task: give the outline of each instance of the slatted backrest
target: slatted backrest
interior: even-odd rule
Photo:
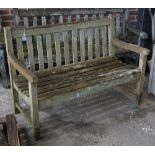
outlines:
[[[120,17],[123,13],[123,9],[117,9],[95,8],[87,9],[89,8],[82,9],[84,8],[74,9],[57,9],[51,8],[53,9],[14,9],[14,15],[15,27],[22,27],[22,26],[26,28],[34,26],[33,27],[50,25],[68,23],[84,21],[87,21],[99,19],[102,19],[109,14],[111,14],[113,13],[115,17],[116,29],[116,35],[118,36],[122,33],[121,28],[121,22]]]
[[[111,43],[111,39],[114,35],[114,31],[113,31],[115,27],[114,22],[114,17],[110,16],[103,19],[92,21],[76,23],[58,25],[45,27],[35,28],[26,28],[28,29],[20,28],[21,29],[12,28],[12,36],[16,52],[17,50],[17,56],[20,61],[24,63],[26,59],[27,61],[26,66],[32,70],[32,71],[37,70],[50,69],[53,67],[59,67],[62,65],[68,65],[73,63],[77,63],[93,59],[98,59],[102,57],[114,55],[113,50]],[[22,40],[23,36],[27,38],[24,42]],[[43,38],[43,37],[45,37],[45,42]],[[61,35],[63,37],[61,40]]]

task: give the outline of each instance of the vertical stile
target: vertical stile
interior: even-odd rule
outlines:
[[[52,51],[51,40],[51,36],[52,35],[48,34],[46,36],[46,47],[47,53],[48,65],[48,69],[51,69],[53,66],[53,60]]]
[[[39,70],[43,70],[44,68],[44,59],[43,50],[42,39],[41,35],[37,35],[37,45],[38,55],[39,69]]]
[[[56,64],[57,66],[61,66],[61,55],[60,42],[60,34],[59,33],[55,33],[54,36],[55,42],[56,56]]]
[[[76,15],[76,22],[80,22],[80,15]]]
[[[84,34],[85,30],[84,29],[80,29],[80,51],[81,61],[85,61],[85,38]]]
[[[27,41],[28,55],[30,67],[30,68],[33,72],[35,70],[35,66],[34,55],[33,48],[32,37],[30,36],[27,37]]]
[[[63,24],[63,16],[60,16],[59,19],[59,24]]]
[[[100,19],[104,19],[104,14],[100,14],[99,17]]]
[[[72,17],[73,16],[69,15],[67,17],[67,23],[72,23]]]
[[[103,57],[107,56],[108,55],[107,42],[107,26],[103,26],[101,30],[102,40],[102,45]]]
[[[109,14],[109,21],[110,23],[108,27],[108,42],[109,46],[108,44],[109,50],[109,54],[110,56],[114,56],[115,52],[114,54],[114,46],[112,45],[112,41],[111,41],[114,36],[115,32],[114,31],[114,19],[111,14],[110,16]]]
[[[120,15],[118,13],[116,16],[116,36],[118,37],[120,33]]]
[[[29,24],[28,21],[28,17],[24,17],[24,28],[28,28]]]
[[[72,47],[73,59],[73,63],[77,63],[78,61],[77,48],[77,30],[72,30]]]
[[[37,17],[33,17],[33,27],[36,27],[37,25]]]
[[[51,25],[54,25],[55,23],[55,19],[53,15],[51,15],[50,21]]]
[[[96,14],[93,14],[92,16],[92,20],[96,20]]]
[[[65,64],[69,64],[70,63],[70,59],[69,56],[70,58],[69,53],[69,43],[68,36],[68,32],[64,32],[63,34],[64,46],[64,54],[65,60]]]
[[[88,15],[85,15],[84,17],[84,21],[88,21]]]
[[[94,29],[90,28],[87,30],[88,38],[88,58],[89,60],[93,59],[93,30]]]
[[[23,48],[22,39],[21,38],[18,38],[16,39],[17,45],[18,52],[17,50],[18,59],[22,62],[24,62],[24,55]]]
[[[95,28],[95,54],[96,58],[99,58],[100,56],[100,48],[99,35],[99,28],[97,28],[99,27]]]
[[[46,26],[46,16],[42,16],[42,20],[41,18],[42,22],[42,26]]]

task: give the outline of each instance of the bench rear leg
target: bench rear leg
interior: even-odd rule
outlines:
[[[142,99],[144,91],[144,87],[145,73],[146,65],[147,55],[141,54],[140,53],[139,66],[139,67],[141,70],[140,78],[138,80],[136,86],[136,101],[139,106],[142,102]]]
[[[29,81],[29,93],[31,104],[30,102],[31,108],[30,106],[31,118],[33,130],[33,134],[35,139],[36,140],[40,138],[40,129],[39,118],[38,103],[37,87],[37,84],[35,83],[30,83]]]

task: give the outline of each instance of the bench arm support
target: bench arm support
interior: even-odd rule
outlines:
[[[8,60],[11,66],[15,68],[18,72],[24,76],[28,81],[32,82],[36,82],[38,78],[37,77],[37,76],[23,65],[13,54],[9,53],[8,54]]]
[[[114,39],[113,37],[112,42],[113,45],[126,50],[134,52],[139,54],[148,55],[149,54],[149,50],[145,48],[141,47],[138,46],[130,43],[127,43],[115,38]]]

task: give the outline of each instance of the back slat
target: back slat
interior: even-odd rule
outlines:
[[[84,29],[80,29],[80,51],[81,61],[85,61],[85,35],[84,37],[85,32],[84,34],[85,30]]]
[[[42,20],[41,18],[42,22],[42,26],[46,26],[46,16],[42,16]]]
[[[64,32],[63,34],[64,46],[64,54],[65,60],[65,64],[69,64],[70,63],[69,52],[69,43],[68,36],[68,32]]]
[[[105,25],[104,28],[103,26],[101,30],[102,40],[102,45],[103,57],[107,56],[108,55],[107,42],[107,28]]]
[[[63,24],[63,16],[60,16],[59,19],[59,24]]]
[[[33,27],[36,27],[37,25],[37,17],[33,17]]]
[[[24,17],[24,28],[28,28],[29,26],[28,17]]]
[[[99,28],[95,28],[95,54],[96,58],[99,58],[100,56],[100,49],[99,36]]]
[[[56,57],[56,64],[57,66],[61,66],[61,55],[60,42],[60,34],[59,33],[55,33],[54,35],[55,43]]]
[[[80,15],[76,15],[76,22],[80,22]]]
[[[77,48],[77,30],[73,30],[72,33],[72,47],[73,59],[73,63],[77,63],[78,61]]]
[[[55,23],[55,19],[53,15],[51,15],[50,20],[51,25],[54,25]]]
[[[51,36],[52,35],[48,34],[46,36],[46,47],[47,53],[48,65],[48,69],[51,69],[53,66],[53,61],[52,57],[53,59],[52,53],[51,40]]]
[[[18,52],[17,50],[18,59],[22,62],[24,62],[24,55],[23,48],[22,39],[21,38],[18,38],[16,39],[17,45]]]
[[[67,18],[67,23],[72,23],[72,16],[70,14]]]
[[[89,60],[93,59],[93,29],[89,28],[87,32],[88,36],[88,58]]]
[[[33,46],[32,42],[32,38],[31,36],[27,37],[27,41],[28,55],[30,67],[30,68],[33,72],[35,69],[34,55]]]
[[[39,70],[43,70],[44,68],[44,59],[43,50],[42,39],[41,35],[38,35],[37,38],[37,44],[38,56]]]

